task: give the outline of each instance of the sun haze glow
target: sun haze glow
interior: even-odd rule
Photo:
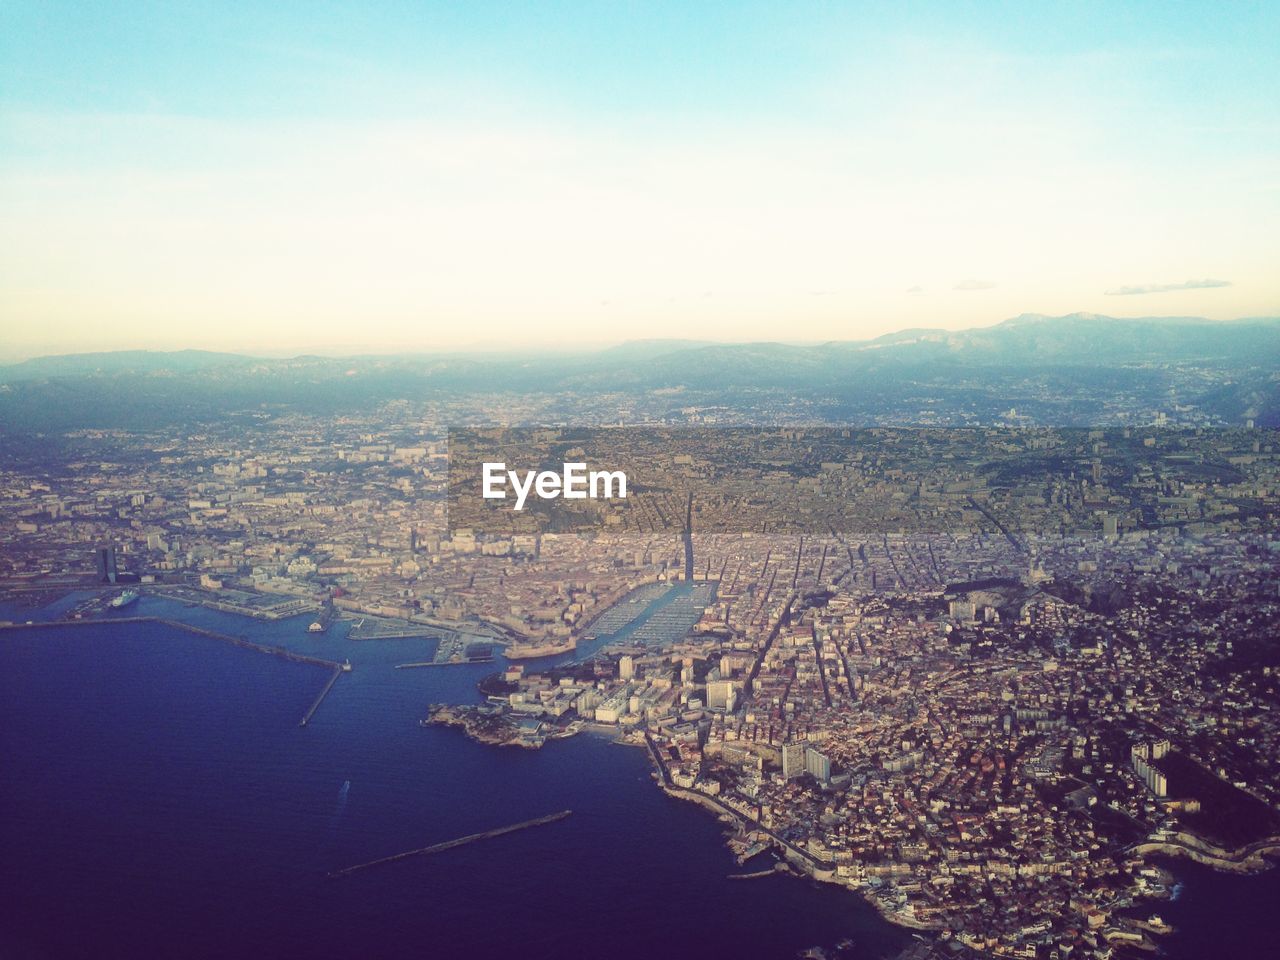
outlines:
[[[118,5],[94,11],[79,3],[12,2],[0,17],[0,352],[8,357],[92,349],[199,347],[285,352],[587,345],[640,337],[812,340],[861,338],[909,326],[968,327],[1025,312],[1234,317],[1278,312],[1277,225],[1280,221],[1280,20],[1273,5],[911,5],[718,5],[262,4]]]

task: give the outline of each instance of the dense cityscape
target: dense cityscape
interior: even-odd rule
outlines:
[[[1280,816],[1280,3],[1171,3],[479,2],[123,3],[5,0],[0,52],[0,960],[556,960],[600,956],[615,960],[1260,960],[1276,955]]]
[[[646,751],[659,787],[718,816],[747,877],[787,870],[850,889],[894,923],[921,932],[915,954],[1100,958],[1159,946],[1176,857],[1243,874],[1263,870],[1280,846],[1280,720],[1277,716],[1280,446],[1272,430],[1230,424],[1189,404],[1169,411],[1119,401],[1097,430],[1051,430],[1012,409],[985,425],[943,414],[966,429],[787,432],[784,455],[774,430],[706,438],[708,410],[686,404],[653,423],[677,438],[664,446],[614,445],[652,480],[643,495],[591,517],[599,529],[557,533],[546,515],[519,532],[468,526],[451,517],[449,423],[527,422],[546,412],[468,396],[450,404],[393,402],[335,418],[243,408],[182,435],[143,429],[76,429],[48,438],[38,467],[13,456],[2,473],[0,590],[30,606],[87,590],[65,619],[94,620],[142,593],[267,619],[307,615],[320,656],[341,662],[342,648],[323,636],[334,619],[353,621],[349,642],[423,634],[440,638],[431,666],[495,661],[479,704],[422,704],[421,722],[456,726],[483,743],[535,749],[575,733],[604,734]],[[759,525],[773,504],[794,506],[807,528],[773,531]],[[769,399],[772,422],[812,423],[811,405]],[[607,423],[633,413],[595,397],[589,422]],[[578,651],[551,668],[538,658]],[[762,412],[736,409],[739,424]]]

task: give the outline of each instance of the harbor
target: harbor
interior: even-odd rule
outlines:
[[[636,630],[627,637],[627,642],[648,646],[667,646],[684,638],[703,615],[703,611],[714,599],[716,587],[715,582],[695,582],[688,593],[676,595],[667,604],[652,612]]]
[[[16,791],[52,764],[68,794],[92,806],[108,802],[133,817],[138,829],[107,836],[34,802],[9,826],[16,869],[74,885],[87,896],[89,932],[102,941],[112,936],[114,919],[142,898],[173,914],[196,909],[205,918],[198,958],[241,955],[246,924],[319,959],[367,955],[412,960],[416,944],[435,943],[445,955],[501,957],[517,931],[534,938],[554,937],[585,910],[613,925],[635,908],[661,911],[667,889],[700,889],[737,930],[767,910],[818,915],[821,932],[778,924],[764,934],[727,934],[726,941],[742,956],[763,942],[772,955],[790,956],[817,939],[896,944],[897,936],[844,892],[766,877],[745,884],[725,877],[769,865],[735,866],[720,840],[719,826],[693,805],[675,804],[650,784],[642,750],[617,750],[605,736],[568,738],[537,754],[492,749],[443,728],[419,729],[420,701],[475,702],[474,681],[487,668],[393,671],[396,662],[430,659],[432,644],[396,660],[401,645],[349,645],[360,683],[336,683],[304,733],[298,721],[330,675],[286,669],[287,661],[225,643],[187,643],[163,626],[108,618],[89,625],[0,634],[14,731],[29,721],[57,732],[57,751],[15,734],[9,790]],[[564,809],[574,813],[559,827],[459,846],[329,880],[329,872]],[[341,661],[301,633],[308,621],[234,623],[190,611],[204,627]],[[504,875],[501,923],[472,887],[451,880],[509,861],[519,865]],[[163,929],[150,924],[129,940],[136,956],[165,956],[188,949]],[[116,866],[125,858],[158,871],[171,863],[182,880],[145,884],[136,870],[120,876]],[[80,849],[22,838],[62,836],[104,846],[83,871]],[[668,935],[694,943],[705,921],[678,914]],[[626,960],[653,955],[668,938],[654,935],[620,955]],[[48,693],[73,681],[84,709],[70,709]],[[638,880],[619,904],[618,875]],[[181,695],[157,679],[181,673]],[[573,898],[545,896],[567,882],[572,882]],[[237,882],[228,884],[219,870],[234,870]],[[121,776],[99,776],[97,763]],[[428,890],[432,910],[419,910]],[[209,806],[228,813],[209,819]]]
[[[643,614],[653,602],[663,597],[670,588],[670,584],[660,581],[641,586],[605,609],[590,622],[590,631],[598,635],[610,635],[618,633]]]
[[[306,655],[278,646],[266,645],[206,628],[162,617],[137,616],[133,617],[115,617],[107,621],[88,619],[78,619],[59,621],[31,622],[16,624],[0,624],[0,631],[29,631],[75,627],[100,627],[103,623],[118,624],[159,624],[174,630],[208,638],[256,652],[270,655],[286,661],[320,667],[330,670],[332,674],[300,721],[299,726],[307,726],[341,675],[352,670],[350,661],[339,662]]]

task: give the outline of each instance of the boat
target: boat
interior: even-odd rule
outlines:
[[[120,608],[125,607],[135,602],[139,599],[139,592],[132,590],[127,590],[113,599],[110,604],[112,608]]]
[[[308,628],[308,633],[317,634],[325,632],[325,626],[319,621],[315,621],[310,624]]]

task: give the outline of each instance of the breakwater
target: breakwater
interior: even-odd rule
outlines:
[[[572,810],[565,810],[555,813],[482,832],[380,858],[333,871],[326,875],[330,878],[338,878],[363,870],[418,856],[436,853],[514,832],[556,822],[571,815]]]
[[[87,619],[0,625],[0,631],[31,631],[45,629],[62,629],[70,627],[101,627],[105,625],[128,624],[159,624],[181,632],[204,637],[292,662],[321,667],[332,671],[332,675],[301,719],[299,726],[307,725],[342,673],[351,671],[350,662],[342,663],[298,653],[283,647],[262,644],[243,638],[166,618],[145,616],[141,617],[121,617],[106,619]]]

